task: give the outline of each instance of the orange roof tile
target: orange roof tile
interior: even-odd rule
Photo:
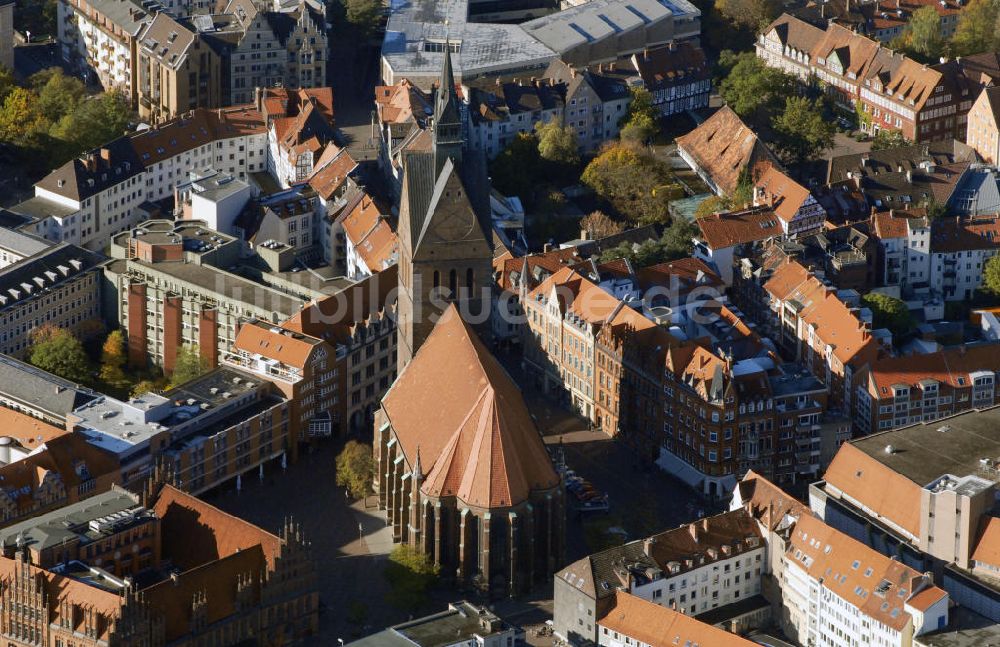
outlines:
[[[341,221],[345,234],[354,246],[355,251],[372,274],[379,272],[396,262],[398,254],[398,238],[388,218],[373,200],[363,192],[354,204],[346,209]]]
[[[157,127],[132,136],[130,141],[137,155],[146,167],[214,141],[240,136],[266,133],[264,116],[251,105],[212,110],[197,107],[188,115],[171,120]]]
[[[55,438],[68,433],[66,429],[50,425],[38,419],[6,407],[0,407],[0,435],[15,439],[21,446],[30,451]]]
[[[982,519],[979,536],[971,557],[972,560],[981,564],[998,567],[1000,564],[1000,518],[992,516]]]
[[[768,163],[757,167],[763,169],[754,185],[764,194],[766,203],[772,207],[775,214],[785,222],[791,222],[810,196],[809,190],[778,169],[777,165]]]
[[[510,507],[527,500],[531,492],[547,490],[559,485],[559,479],[519,389],[460,316],[452,304],[444,313],[415,357],[399,376],[382,401],[382,407],[412,468],[418,458],[426,477],[421,491],[432,497],[455,497],[467,504],[484,507]]]
[[[746,169],[753,169],[757,163],[764,161],[777,162],[770,150],[730,107],[723,106],[694,130],[676,139],[677,146],[681,149],[708,175],[723,193],[730,194],[737,188],[741,173]]]
[[[698,645],[702,647],[753,647],[755,643],[719,628],[708,624],[669,608],[659,605],[623,591],[618,591],[615,595],[614,605],[606,615],[598,621],[599,625],[629,637],[650,647],[676,647],[680,645]]]
[[[397,264],[364,279],[337,293],[313,302],[281,324],[281,328],[302,333],[326,341],[331,344],[342,343],[348,339],[355,324],[365,321],[381,312],[393,312],[395,307],[395,291],[398,286]]]
[[[752,515],[765,527],[772,530],[778,527],[786,515],[793,517],[797,519],[802,516],[808,516],[812,514],[808,506],[802,503],[765,478],[750,469],[737,486],[743,504]]]
[[[880,517],[890,521],[914,537],[920,537],[920,496],[921,486],[873,458],[850,443],[845,443],[840,448],[825,473],[824,480],[852,500],[857,502]]]
[[[328,144],[323,154],[316,163],[314,173],[310,176],[308,183],[322,199],[328,200],[339,191],[354,170],[358,167],[357,163],[346,149],[337,149],[334,144]],[[325,159],[329,154],[333,159]]]
[[[928,379],[954,387],[971,387],[972,383],[970,373],[977,371],[993,371],[1000,363],[1000,343],[987,343],[943,350],[925,354],[885,358],[874,364],[870,370],[871,387],[877,399],[892,397],[892,387],[897,384],[911,386]],[[958,384],[961,377],[964,384]]]
[[[701,237],[711,248],[716,250],[731,247],[740,244],[764,240],[770,238],[782,236],[784,232],[776,215],[769,209],[756,208],[749,210],[713,215],[697,219],[696,223],[701,231]]]
[[[937,587],[928,584],[923,575],[898,561],[889,558],[811,516],[803,516],[797,522],[791,534],[786,554],[788,561],[809,573],[812,578],[823,581],[822,586],[857,608],[864,614],[898,631],[913,620],[904,607],[913,598],[922,604],[932,598],[941,599]],[[914,590],[921,592],[925,586],[929,591],[918,599],[914,594]],[[878,592],[878,587],[886,587],[883,593]]]
[[[276,360],[286,365],[304,370],[315,347],[321,342],[317,339],[300,334],[294,334],[290,331],[273,327],[258,321],[253,321],[241,325],[233,344],[233,350],[246,352],[252,355],[259,355]]]

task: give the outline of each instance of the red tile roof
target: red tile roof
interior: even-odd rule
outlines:
[[[244,323],[240,327],[233,344],[233,350],[237,352],[242,351],[251,355],[259,355],[276,360],[288,366],[304,370],[316,346],[322,342],[320,340],[287,330],[273,327],[265,323],[255,321]]]
[[[771,206],[777,216],[786,222],[791,222],[810,196],[809,190],[789,177],[773,164],[764,164],[759,167],[760,172],[754,184],[765,199],[765,204]]]
[[[549,490],[559,485],[559,479],[519,389],[453,307],[449,306],[415,357],[399,376],[382,401],[382,407],[409,464],[414,469],[418,457],[425,477],[422,492],[431,497],[456,497],[467,505],[492,508],[514,506],[527,500],[532,492]]]
[[[730,194],[736,189],[742,172],[746,169],[752,169],[761,161],[777,162],[773,155],[752,129],[745,125],[736,113],[727,106],[723,106],[694,130],[676,139],[678,148],[684,152],[708,175],[723,193]]]
[[[341,221],[345,234],[354,246],[355,252],[372,274],[380,272],[396,262],[398,255],[398,239],[389,218],[367,194],[361,193],[357,201],[346,209]]]

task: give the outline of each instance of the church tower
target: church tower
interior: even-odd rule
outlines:
[[[492,285],[492,228],[489,210],[489,183],[483,160],[466,150],[459,101],[455,91],[450,49],[446,47],[441,77],[437,88],[431,125],[432,151],[411,151],[403,159],[403,183],[399,213],[399,292],[397,304],[398,352],[398,373],[405,368],[450,303],[455,303],[463,317],[475,323],[487,323]]]

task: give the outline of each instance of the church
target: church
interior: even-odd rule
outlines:
[[[446,55],[435,101],[430,151],[411,152],[404,158],[399,227],[400,248],[397,317],[398,377],[382,401],[374,423],[375,492],[392,528],[394,540],[414,546],[440,567],[443,578],[460,586],[472,586],[493,596],[517,595],[548,579],[564,562],[565,509],[564,488],[519,389],[468,323],[489,307],[492,283],[492,235],[488,207],[489,183],[482,164],[465,151],[460,107],[454,88],[450,55]]]

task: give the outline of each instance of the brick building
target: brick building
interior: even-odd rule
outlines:
[[[563,560],[565,524],[564,488],[518,388],[451,305],[381,403],[375,422],[375,490],[396,542],[405,542],[431,558],[445,576],[497,596],[517,595],[548,579]],[[433,400],[438,406],[425,406]]]
[[[1000,88],[990,87],[983,90],[975,101],[969,112],[966,136],[966,143],[975,150],[986,163],[995,165],[1000,163]]]

